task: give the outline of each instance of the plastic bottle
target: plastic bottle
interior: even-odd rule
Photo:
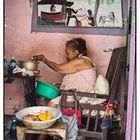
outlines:
[[[3,71],[5,76],[9,75],[8,74],[8,64],[6,58],[7,57],[4,57],[3,64],[4,71]]]
[[[10,61],[10,75],[13,76],[13,70],[16,66],[16,61],[13,56]]]
[[[9,137],[13,139],[16,139],[16,131],[17,121],[14,119],[13,119],[10,130],[10,134]]]

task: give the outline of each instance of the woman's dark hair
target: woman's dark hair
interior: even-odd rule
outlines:
[[[69,44],[71,44],[71,47],[74,49],[78,50],[80,54],[85,55],[83,56],[87,56],[87,52],[86,41],[84,39],[80,38],[73,38],[73,39],[66,42],[66,46]]]
[[[84,39],[80,38],[75,38],[75,39],[77,43],[77,49],[79,52],[81,54],[86,56],[87,55],[87,51],[86,42]]]

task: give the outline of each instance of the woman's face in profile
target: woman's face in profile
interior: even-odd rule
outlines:
[[[68,44],[66,47],[65,53],[67,54],[65,56],[67,61],[69,61],[77,57],[79,53],[77,53],[79,52],[70,46]]]

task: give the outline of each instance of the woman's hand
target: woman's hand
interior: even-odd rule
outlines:
[[[45,58],[46,57],[42,54],[38,55],[34,55],[32,58],[32,60],[39,61],[43,61]]]

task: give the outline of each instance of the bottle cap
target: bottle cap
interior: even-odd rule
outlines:
[[[15,118],[14,120],[13,118],[13,122],[16,122]]]

